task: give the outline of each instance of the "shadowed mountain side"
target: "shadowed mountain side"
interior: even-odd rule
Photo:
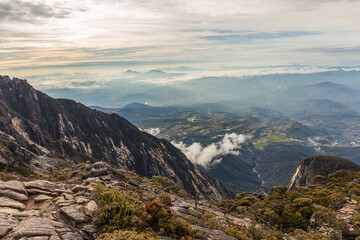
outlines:
[[[197,191],[215,199],[231,197],[232,193],[219,182],[208,175],[196,169],[192,163],[175,147],[165,140],[160,140],[150,135],[140,131],[133,125],[123,118],[115,114],[111,115],[93,110],[79,103],[65,99],[54,99],[41,92],[34,89],[24,80],[13,79],[6,77],[0,77],[0,129],[2,142],[7,142],[0,151],[4,164],[9,165],[30,165],[34,160],[45,156],[73,163],[82,162],[87,160],[94,161],[103,160],[117,166],[132,170],[141,175],[146,176],[162,175],[172,179],[191,193]]]

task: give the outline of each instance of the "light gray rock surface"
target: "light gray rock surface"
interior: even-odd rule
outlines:
[[[53,199],[53,197],[46,195],[40,195],[34,198],[35,203],[36,202],[40,202]]]
[[[27,207],[24,204],[18,201],[5,197],[0,197],[0,207],[7,207],[17,209],[23,210]]]
[[[94,184],[100,184],[107,188],[124,188],[126,184],[128,188],[132,188],[141,192],[144,202],[153,197],[154,193],[152,189],[148,187],[149,179],[124,179],[125,171],[112,169],[107,163],[97,163],[92,165],[88,164],[79,169],[75,169],[75,173],[73,178],[65,183],[59,183],[42,180],[31,181],[23,183],[19,181],[0,182],[0,239],[11,240],[46,240],[95,240],[98,236],[99,230],[93,221],[98,211],[99,207],[97,203],[93,198],[94,194]],[[175,195],[171,195],[172,203],[171,209],[174,210],[175,215],[200,219],[203,217],[202,213],[195,209],[195,205],[193,200],[185,199]],[[232,240],[235,238],[230,237],[223,232],[199,227],[204,233],[205,239],[217,239]],[[199,207],[204,208],[208,211],[213,210],[204,204],[199,204]],[[173,237],[162,237],[162,239],[179,239],[178,235]],[[217,216],[223,216],[221,212],[213,211]]]
[[[82,207],[78,205],[72,205],[70,206],[61,208],[60,212],[64,214],[64,215],[70,219],[76,221],[74,222],[79,223],[86,222],[88,219],[86,215],[82,209]]]
[[[98,209],[98,207],[97,203],[93,200],[92,200],[86,204],[85,209],[85,213],[89,216],[94,216]]]

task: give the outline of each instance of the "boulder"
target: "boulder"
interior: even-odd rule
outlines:
[[[65,200],[74,200],[74,196],[70,194],[64,193],[61,195],[63,196]]]
[[[0,181],[0,190],[5,190],[7,189],[16,192],[26,195],[27,195],[27,192],[25,188],[24,183],[23,183],[19,181],[8,181],[6,182]]]
[[[12,236],[11,234],[12,239],[17,239],[35,237],[47,236],[47,238],[48,238],[53,235],[57,235],[56,230],[52,225],[52,219],[33,217],[35,218],[29,218],[21,222],[17,227],[13,229],[13,231]]]
[[[15,200],[22,201],[26,201],[28,200],[28,196],[22,193],[17,192],[9,189],[5,189],[5,190],[0,189],[0,196],[3,196],[14,199]]]
[[[96,202],[93,200],[92,200],[86,204],[85,209],[85,213],[90,216],[94,216],[97,210],[98,210],[98,206]]]
[[[56,192],[46,191],[34,188],[35,189],[29,188],[27,190],[29,194],[39,194],[48,195],[52,195],[54,196],[58,194]]]
[[[72,192],[76,193],[81,191],[85,191],[89,189],[85,186],[80,185],[76,185],[76,186],[72,188]]]
[[[35,203],[36,202],[40,202],[53,199],[53,198],[47,195],[40,195],[34,198]]]
[[[81,206],[77,205],[69,205],[71,206],[61,208],[60,212],[66,216],[68,218],[75,221],[77,223],[79,223],[86,222],[88,219],[84,212],[81,210]]]
[[[17,209],[23,210],[26,209],[26,206],[22,203],[12,199],[5,197],[0,197],[0,207],[7,207]]]
[[[36,181],[25,182],[24,184],[27,190],[28,189],[39,189],[44,191],[51,192],[55,189],[63,188],[58,184],[53,182],[52,182],[44,180],[34,180]]]
[[[97,169],[111,169],[111,167],[108,163],[104,162],[98,162],[94,163],[94,168]]]
[[[70,206],[76,203],[75,202],[74,200],[58,200],[57,203],[58,206],[61,207]]]
[[[92,176],[97,177],[101,176],[109,174],[107,173],[109,172],[105,169],[91,169],[90,172]]]
[[[89,202],[89,199],[85,198],[87,197],[79,196],[81,197],[77,197],[76,200],[76,204],[83,204]]]

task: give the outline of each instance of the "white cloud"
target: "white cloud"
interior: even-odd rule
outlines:
[[[190,71],[185,74],[177,76],[173,76],[164,78],[150,78],[138,80],[136,82],[152,83],[157,84],[175,84],[178,82],[183,82],[205,77],[240,77],[255,76],[277,74],[306,74],[322,72],[335,71],[343,70],[344,71],[360,71],[360,67],[356,66],[351,67],[347,67],[335,66],[331,67],[321,66],[317,67],[313,66],[280,66],[258,67],[240,67],[234,66],[232,67],[226,67],[223,69],[220,67],[216,69],[207,69]]]
[[[221,160],[221,156],[229,154],[237,155],[240,154],[236,149],[239,148],[242,143],[251,138],[252,136],[240,134],[233,133],[229,134],[226,134],[221,141],[211,144],[205,147],[203,147],[200,143],[196,142],[188,146],[182,142],[177,143],[176,141],[171,143],[181,150],[188,158],[191,161],[195,164],[200,165],[204,167],[207,167],[213,164],[219,163]]]
[[[151,128],[147,129],[143,129],[143,131],[150,134],[154,136],[158,136],[160,133],[160,128]]]
[[[292,50],[328,46],[357,46],[360,39],[360,13],[360,1],[323,1],[253,0],[201,0],[197,1],[189,0],[180,1],[170,0],[139,0],[111,1],[87,0],[79,1],[57,0],[18,1],[2,0],[0,6],[1,14],[5,20],[0,22],[0,27],[5,33],[0,41],[2,51],[19,51],[19,46],[27,49],[27,53],[21,55],[29,61],[24,63],[28,66],[66,63],[88,60],[160,60],[165,61],[183,59],[206,61],[210,64],[227,63],[270,65],[285,64],[305,64],[329,65],[359,62],[358,56],[349,52],[335,58],[329,57],[329,53],[312,53],[297,52]],[[131,47],[151,47],[144,51],[131,52],[112,56],[95,56],[89,49],[133,48]],[[209,40],[217,36],[240,35],[245,33],[256,33],[260,37],[251,39],[246,42],[226,41]],[[305,35],[294,37],[284,37],[273,39],[264,38],[260,34],[279,34],[287,32],[318,32],[318,35]],[[3,59],[0,63],[3,67],[15,67],[20,63]],[[77,49],[73,55],[62,51],[54,56],[54,51],[67,49],[71,51]],[[36,55],[47,56],[48,60],[38,59]],[[13,14],[25,11],[25,14]],[[79,51],[85,53],[79,57]],[[26,23],[22,20],[26,17]]]

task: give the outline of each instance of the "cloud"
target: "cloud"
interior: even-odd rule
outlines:
[[[237,43],[250,42],[256,40],[270,40],[284,38],[293,38],[297,37],[306,36],[319,35],[320,33],[321,32],[308,31],[310,32],[302,31],[289,31],[287,32],[275,32],[271,33],[267,32],[249,33],[243,34],[218,35],[206,36],[200,37],[203,39],[213,41],[224,41],[233,43]]]
[[[138,84],[148,84],[149,87],[166,85],[179,87],[182,83],[206,77],[213,78],[219,78],[219,81],[223,81],[229,78],[238,78],[238,82],[245,78],[251,76],[263,76],[275,74],[307,74],[320,72],[339,71],[360,71],[360,66],[341,66],[319,67],[295,65],[293,66],[268,66],[250,67],[228,66],[218,66],[217,68],[205,69],[196,69],[189,67],[159,68],[162,70],[167,70],[167,72],[160,72],[160,76],[151,73],[157,71],[148,71],[155,63],[128,63],[124,62],[119,64],[115,71],[104,71],[101,65],[94,64],[96,71],[89,73],[85,71],[72,73],[60,72],[58,68],[56,73],[48,74],[39,74],[42,71],[48,72],[48,68],[31,68],[37,75],[26,75],[18,74],[12,76],[27,79],[35,87],[42,90],[55,89],[90,89],[96,89],[100,91],[106,89],[115,89],[114,86],[122,85],[122,94],[125,87],[133,86],[137,89]],[[130,66],[143,71],[147,69],[145,72],[134,71],[120,72],[127,70]],[[13,53],[0,54],[4,58],[14,58]],[[171,66],[171,63],[162,63],[167,66]],[[123,69],[119,70],[122,64]],[[29,68],[24,68],[24,72]],[[65,66],[63,69],[67,69]]]
[[[143,131],[150,134],[154,136],[158,136],[160,133],[160,129],[158,128],[150,128],[148,129],[143,129]]]
[[[322,46],[312,47],[297,49],[295,51],[303,52],[307,53],[311,53],[311,54],[315,52],[321,53],[332,54],[359,54],[360,52],[360,47],[359,45],[356,45],[352,46]]]
[[[181,150],[188,158],[191,161],[195,164],[200,165],[204,167],[208,167],[213,164],[219,163],[221,160],[221,156],[227,155],[229,154],[238,155],[241,153],[236,150],[243,143],[247,140],[252,136],[240,134],[232,133],[230,134],[226,134],[221,141],[217,142],[218,143],[213,143],[205,147],[203,147],[200,143],[196,142],[188,146],[182,142],[176,143],[178,142],[172,142],[172,144]]]
[[[90,89],[92,90],[100,88],[104,85],[106,81],[103,75],[76,72],[69,74],[62,73],[58,73],[39,75],[35,75],[24,77],[26,79],[35,87],[42,90],[51,89],[61,89],[65,88],[69,89]]]
[[[50,4],[44,1],[34,1],[12,0],[0,3],[0,20],[5,21],[25,22],[29,22],[39,20],[39,18],[66,18],[70,17],[73,12],[71,8],[66,7],[62,6],[61,2],[54,1]]]
[[[92,0],[80,1],[58,0],[2,0],[0,4],[0,30],[4,33],[0,41],[0,51],[19,51],[19,46],[28,52],[23,56],[27,58],[29,67],[43,65],[56,65],[63,66],[90,61],[95,63],[117,61],[138,61],[168,62],[184,59],[216,66],[221,64],[256,65],[300,64],[323,65],[354,64],[359,61],[349,50],[339,57],[329,59],[326,52],[321,52],[322,56],[313,57],[296,50],[318,45],[319,48],[332,44],[336,47],[357,45],[360,40],[359,13],[360,1],[315,1],[275,0],[258,0],[254,1],[244,0],[200,0],[196,1],[190,0],[177,1],[173,0]],[[54,58],[53,54],[55,50],[70,50],[75,48],[81,49],[86,53],[81,56],[68,54],[64,51]],[[1,69],[18,67],[18,63],[0,59]],[[82,65],[91,69],[91,64]],[[43,59],[37,58],[42,53]],[[200,68],[196,65],[191,66],[195,68]]]

